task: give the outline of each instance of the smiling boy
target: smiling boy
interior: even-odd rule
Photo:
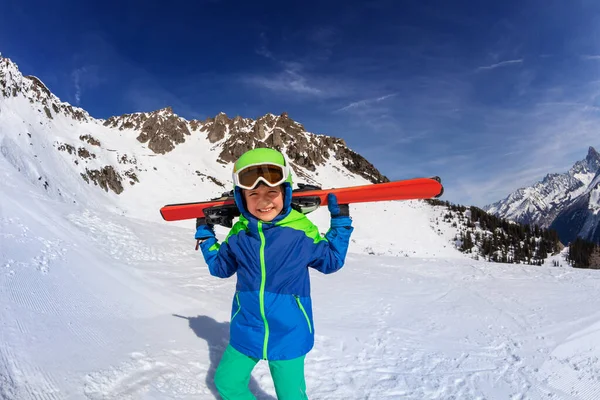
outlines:
[[[223,399],[255,399],[248,387],[252,369],[261,360],[268,360],[278,399],[307,399],[304,372],[304,358],[314,345],[314,327],[310,291],[309,266],[325,274],[336,272],[343,267],[353,227],[347,204],[338,205],[334,194],[328,194],[328,206],[331,216],[330,230],[322,237],[317,228],[306,216],[291,208],[292,192],[291,168],[281,153],[272,149],[258,148],[245,153],[235,162],[233,175],[235,203],[241,214],[238,222],[234,225],[223,243],[217,241],[213,228],[202,220],[198,220],[195,238],[202,241],[200,246],[211,275],[225,279],[237,273],[237,285],[231,308],[230,341],[216,372],[215,384]]]

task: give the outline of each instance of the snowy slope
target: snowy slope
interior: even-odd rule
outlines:
[[[0,197],[0,321],[0,399],[213,399],[215,390],[211,380],[226,342],[234,279],[222,280],[209,276],[200,254],[193,250],[193,229],[129,218],[77,204],[69,204],[44,196],[44,190],[24,181],[0,158],[3,187]],[[600,316],[597,293],[600,288],[600,276],[595,271],[493,264],[460,258],[432,257],[424,253],[407,257],[359,254],[353,243],[345,268],[331,276],[312,273],[315,312],[316,348],[308,355],[306,371],[310,399],[507,399],[594,399],[600,397],[598,331]],[[403,224],[376,227],[390,234],[427,238],[431,229],[417,211],[407,204],[398,216],[409,215]],[[252,388],[259,398],[274,399],[274,391],[266,363],[259,363],[253,374]],[[353,213],[357,225],[370,218],[371,214],[357,210]],[[366,235],[366,227],[356,233]]]

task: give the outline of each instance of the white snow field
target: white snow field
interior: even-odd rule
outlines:
[[[468,259],[441,242],[428,223],[436,213],[420,201],[351,206],[358,233],[343,270],[331,275],[312,274],[316,337],[315,349],[307,356],[306,369],[309,399],[600,399],[600,309],[599,304],[600,276],[597,271],[485,263]],[[158,220],[131,219],[114,213],[49,199],[41,189],[20,178],[15,169],[0,156],[0,399],[218,399],[212,379],[226,342],[235,278],[223,280],[210,276],[199,252],[194,252],[193,221],[187,228]],[[266,362],[260,362],[254,372],[251,386],[258,399],[276,398]],[[397,254],[369,255],[358,241],[373,245],[379,238]],[[327,213],[322,208],[314,215],[326,230]],[[394,213],[385,224],[371,212],[384,213]]]

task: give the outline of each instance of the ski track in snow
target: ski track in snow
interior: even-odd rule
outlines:
[[[185,351],[174,351],[156,356],[150,356],[146,353],[134,352],[129,355],[129,360],[105,370],[94,372],[86,376],[84,392],[88,399],[131,399],[140,398],[144,395],[162,399],[166,393],[172,396],[183,396],[187,395],[202,396],[209,396],[211,392],[206,387],[203,381],[199,377],[207,373],[207,369],[198,363],[179,363],[173,362],[172,357],[177,358],[186,355]]]

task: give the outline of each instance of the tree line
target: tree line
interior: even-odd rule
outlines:
[[[569,249],[567,259],[573,267],[582,268],[592,268],[596,269],[600,268],[600,247],[596,243],[585,240],[579,237],[577,237],[574,241],[569,244]]]
[[[553,230],[542,228],[537,225],[519,224],[494,216],[475,206],[467,207],[453,204],[435,199],[427,201],[431,204],[446,207],[447,211],[443,216],[444,221],[460,229],[455,239],[461,252],[474,254],[475,258],[482,258],[489,261],[507,263],[518,263],[536,265],[542,265],[548,256],[559,253],[562,248],[557,232]]]

